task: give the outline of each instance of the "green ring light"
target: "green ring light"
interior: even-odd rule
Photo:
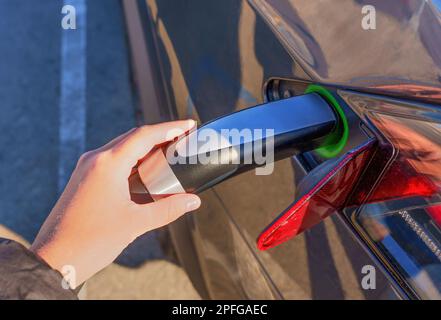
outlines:
[[[313,93],[317,93],[329,103],[337,114],[339,119],[338,118],[337,126],[336,130],[326,138],[322,146],[315,150],[319,155],[325,158],[332,158],[337,156],[343,149],[346,145],[348,139],[349,133],[349,129],[347,120],[342,108],[332,93],[323,87],[315,84],[310,84],[305,91],[305,94]]]

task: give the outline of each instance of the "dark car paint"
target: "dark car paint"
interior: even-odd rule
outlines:
[[[272,0],[250,0],[250,2],[271,26],[275,33],[293,57],[315,82],[328,83],[349,87],[369,89],[374,92],[387,92],[404,97],[437,102],[441,101],[441,1],[405,0],[392,1],[376,0],[334,1]],[[365,30],[360,26],[363,16],[361,8],[365,5],[373,6],[376,11],[376,30]]]
[[[291,202],[296,192],[296,184],[307,172],[297,159],[277,162],[275,172],[269,176],[257,176],[247,173],[222,184],[202,194],[204,206],[196,213],[175,224],[189,226],[197,260],[208,295],[213,298],[307,298],[321,299],[366,298],[370,299],[395,297],[389,282],[381,273],[377,272],[377,290],[369,291],[360,289],[361,269],[365,264],[374,264],[373,260],[353,238],[353,233],[340,216],[336,215],[294,239],[268,252],[257,252],[254,241],[259,232]],[[252,9],[248,2],[231,0],[222,2],[196,1],[185,2],[147,0],[160,63],[158,67],[165,81],[166,94],[178,118],[193,117],[205,122],[224,114],[263,102],[266,98],[264,91],[270,79],[302,79],[308,82],[325,82],[337,86],[358,87],[362,90],[369,90],[368,86],[395,85],[402,89],[404,84],[415,83],[405,73],[398,82],[390,73],[383,80],[378,58],[366,63],[359,78],[350,66],[361,59],[350,55],[353,38],[336,44],[341,48],[347,48],[348,55],[337,65],[339,72],[333,72],[333,61],[326,61],[327,52],[305,26],[299,17],[298,12],[309,12],[309,19],[322,19],[311,1],[300,1],[288,10],[283,10],[285,16],[296,13],[287,20],[304,40],[317,62],[309,67],[290,55],[261,16]],[[350,121],[352,133],[347,149],[364,139],[357,118],[346,104],[341,100]],[[384,18],[398,19],[404,27],[412,16],[410,3],[405,9],[398,7],[396,14],[393,7],[386,6]],[[342,12],[349,6],[360,9],[361,1],[332,2],[333,9]],[[440,80],[432,79],[416,79],[419,85],[438,89]],[[437,59],[436,43],[425,46],[436,63]],[[434,97],[417,91],[408,95],[413,98],[423,96],[428,100]],[[269,5],[277,6],[282,1],[268,1]],[[312,155],[317,164],[324,160]],[[360,20],[353,20],[359,26]],[[345,66],[344,61],[352,61]]]

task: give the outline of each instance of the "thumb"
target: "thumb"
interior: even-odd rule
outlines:
[[[201,204],[201,200],[197,195],[191,194],[176,194],[160,200],[156,202],[138,206],[141,212],[140,213],[141,223],[144,228],[144,232],[165,226],[174,221],[186,213],[195,210],[199,208]]]

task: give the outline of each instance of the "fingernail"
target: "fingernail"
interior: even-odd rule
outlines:
[[[190,211],[195,210],[199,208],[201,204],[201,200],[199,198],[195,198],[187,202],[186,206],[188,211]]]
[[[192,119],[188,119],[188,123],[190,128],[194,127],[196,125],[196,121]]]

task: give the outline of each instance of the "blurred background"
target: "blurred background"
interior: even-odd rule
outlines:
[[[82,13],[79,7],[77,24],[87,23],[84,34],[75,32],[77,47],[65,47],[61,25],[63,0],[0,0],[0,128],[0,237],[12,238],[28,245],[32,242],[45,218],[53,207],[77,160],[78,154],[100,146],[136,125],[140,119],[131,79],[127,38],[122,7],[120,0],[87,1],[87,12]],[[120,256],[116,262],[90,280],[80,296],[84,299],[199,299],[185,272],[177,265],[166,231],[160,230],[139,238]],[[75,93],[80,97],[72,101],[69,95]],[[68,127],[64,124],[67,118],[72,120]]]

